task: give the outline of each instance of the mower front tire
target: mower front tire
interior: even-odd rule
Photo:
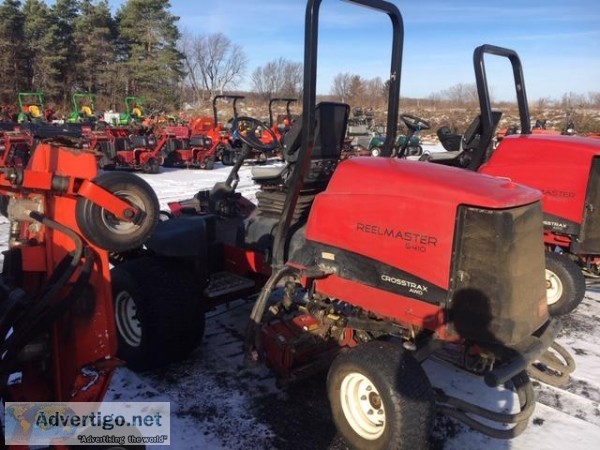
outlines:
[[[327,379],[328,392],[333,418],[339,432],[352,449],[368,450],[427,449],[434,418],[434,403],[433,390],[424,371],[416,360],[406,352],[399,343],[379,341],[372,341],[349,350],[336,357],[330,368]]]
[[[204,311],[202,301],[198,294],[201,290],[194,280],[192,273],[187,270],[185,266],[149,257],[144,257],[122,263],[111,270],[114,311],[118,342],[117,356],[125,361],[128,367],[135,371],[142,371],[158,367],[184,358],[199,345],[204,333]]]
[[[548,308],[550,315],[555,317],[567,314],[574,310],[582,301],[585,295],[586,287],[585,278],[577,264],[573,261],[565,254],[550,252],[546,254],[546,281]]]
[[[381,156],[381,152],[382,152],[380,147],[374,147],[372,148],[371,149],[371,156],[373,157],[377,157]]]
[[[86,197],[78,197],[76,205],[76,221],[84,237],[93,244],[112,252],[119,252],[129,250],[141,246],[153,232],[159,217],[159,202],[154,191],[146,181],[136,175],[124,172],[107,172],[96,177],[93,182],[119,197],[129,202],[146,213],[141,219],[129,222],[120,220]]]

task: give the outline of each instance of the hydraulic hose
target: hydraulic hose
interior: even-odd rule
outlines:
[[[253,307],[246,333],[244,344],[244,348],[247,361],[258,361],[258,356],[257,349],[259,348],[258,333],[263,317],[268,299],[278,282],[286,275],[296,271],[297,270],[289,266],[285,265],[274,273],[265,284],[258,298]]]
[[[24,325],[15,329],[12,335],[6,338],[0,347],[0,355],[2,355],[3,363],[20,350],[33,336],[36,325],[46,317],[48,307],[52,301],[64,287],[74,274],[77,267],[81,265],[81,260],[84,253],[84,247],[81,238],[72,230],[36,212],[31,212],[30,217],[35,220],[70,237],[75,242],[75,250],[71,253],[64,256],[55,269],[38,295],[38,300],[33,300],[34,306],[14,321]],[[84,266],[90,266],[83,271],[78,280],[85,276],[87,280],[93,261],[93,255],[90,250],[86,248],[86,260]]]

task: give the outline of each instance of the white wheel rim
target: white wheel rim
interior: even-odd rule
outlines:
[[[372,382],[367,377],[360,373],[353,372],[346,375],[341,383],[340,392],[340,399],[343,412],[348,423],[355,432],[361,437],[367,440],[376,440],[382,435],[385,429],[386,416],[382,401],[378,391]]]
[[[132,347],[138,347],[141,345],[142,335],[142,330],[141,323],[137,315],[137,308],[133,299],[128,291],[120,291],[115,298],[115,312],[114,310],[116,324],[119,334],[128,345]]]
[[[547,301],[548,305],[552,305],[559,301],[563,293],[563,285],[559,277],[555,273],[551,271],[546,269],[545,273],[546,277],[546,285]]]
[[[378,157],[380,153],[379,149],[373,149],[371,152],[372,156],[374,157]]]

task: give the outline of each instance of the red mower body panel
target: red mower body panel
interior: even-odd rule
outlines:
[[[502,179],[444,166],[383,158],[352,158],[340,164],[325,191],[316,197],[308,218],[306,240],[316,244],[322,260],[330,258],[333,264],[350,266],[340,258],[360,259],[366,271],[376,266],[372,281],[343,280],[336,275],[317,281],[318,291],[335,298],[342,298],[382,316],[441,332],[438,328],[445,321],[442,312],[452,288],[453,258],[456,242],[457,217],[462,206],[471,206],[480,211],[503,211],[540,201],[542,196],[539,191]],[[541,253],[542,232],[539,224],[539,249]],[[538,317],[541,321],[546,311],[541,311]],[[410,302],[399,301],[400,298],[410,298]],[[358,179],[374,181],[356,183]],[[477,234],[480,230],[470,231],[466,233]]]
[[[538,189],[544,194],[543,203],[545,228],[550,231],[570,235],[579,235],[581,226],[584,220],[585,205],[591,190],[598,190],[598,179],[593,177],[591,172],[594,159],[600,157],[600,141],[578,137],[555,135],[508,135],[494,152],[488,162],[479,169],[480,173],[509,178],[513,181]]]

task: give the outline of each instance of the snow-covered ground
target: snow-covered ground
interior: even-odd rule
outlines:
[[[171,401],[171,448],[182,449],[311,449],[346,449],[337,435],[331,419],[323,376],[281,387],[266,367],[246,367],[243,362],[242,336],[251,305],[242,300],[208,313],[204,343],[186,361],[158,370],[137,375],[125,368],[118,369],[111,386],[107,401]],[[521,436],[509,441],[495,440],[478,433],[447,417],[439,416],[436,422],[433,445],[437,449],[561,449],[566,447],[570,450],[597,448],[600,439],[600,289],[589,288],[583,303],[565,321],[559,342],[573,354],[578,366],[570,382],[561,389],[535,382],[538,401],[528,428]],[[156,191],[163,209],[169,201],[190,197],[198,191],[226,178],[229,168],[217,164],[214,171],[164,169],[158,175],[140,175],[149,182]],[[507,404],[510,400],[502,390],[492,391],[476,378],[437,362],[427,362],[425,367],[434,385],[443,388],[451,395],[468,398],[483,404]],[[238,191],[253,201],[256,189],[250,177],[250,166],[243,166]],[[0,242],[6,246],[6,220],[0,226]]]

